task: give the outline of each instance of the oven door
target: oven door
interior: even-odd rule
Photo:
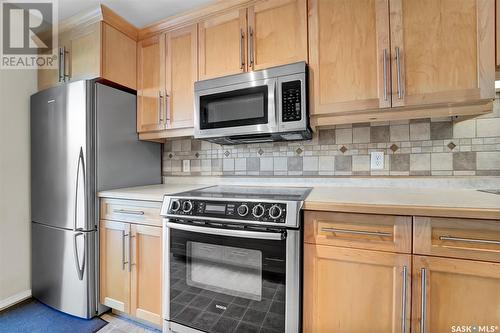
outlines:
[[[239,135],[272,133],[278,130],[277,120],[278,121],[276,102],[277,79],[265,79],[209,89],[201,91],[195,91],[195,132],[194,134],[196,138],[210,138],[235,136]]]
[[[299,286],[299,253],[300,247],[298,231],[268,232],[227,229],[167,222],[165,230],[165,256],[166,260],[165,273],[165,319],[169,321],[168,326],[172,332],[299,332],[299,294]]]

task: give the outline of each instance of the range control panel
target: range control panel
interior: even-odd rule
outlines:
[[[179,216],[191,216],[240,220],[252,222],[281,223],[286,223],[287,207],[286,203],[231,201],[232,202],[218,201],[194,200],[187,199],[172,199],[168,208],[168,214]]]

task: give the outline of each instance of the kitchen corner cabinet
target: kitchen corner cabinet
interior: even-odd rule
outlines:
[[[198,24],[199,40],[199,76],[200,80],[243,72],[257,70],[299,61],[307,61],[307,0],[269,0],[257,3],[245,9],[238,9],[206,20]]]
[[[476,114],[491,111],[491,102],[494,98],[495,59],[494,52],[494,0],[468,0],[446,1],[424,0],[356,0],[347,2],[339,0],[309,0],[309,27],[310,91],[312,98],[311,113],[313,125],[330,125],[338,123],[396,119],[421,118],[454,114]]]
[[[304,244],[304,312],[303,329],[305,333],[384,332],[409,332],[410,316],[410,284],[411,255],[345,248],[313,244]]]
[[[162,229],[160,219],[160,203],[127,200],[101,199],[100,242],[100,302],[111,308],[157,325],[161,325],[162,319]]]
[[[197,29],[195,25],[168,32],[168,33],[154,36],[139,42],[137,47],[138,59],[138,82],[137,129],[140,134],[147,133],[157,133],[158,138],[177,135],[175,134],[186,135],[193,127],[194,106],[193,101],[193,86],[198,77],[197,40]]]
[[[62,62],[59,69],[42,69],[38,71],[38,90],[46,89],[59,83],[83,79],[100,77],[110,81],[132,89],[136,89],[136,41],[130,37],[103,21],[80,25],[59,34],[59,47],[63,49],[64,55],[57,60]]]

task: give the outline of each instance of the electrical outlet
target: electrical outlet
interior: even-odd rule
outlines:
[[[371,152],[371,169],[374,170],[383,170],[384,168],[384,152]]]
[[[190,160],[183,160],[183,172],[190,172]]]

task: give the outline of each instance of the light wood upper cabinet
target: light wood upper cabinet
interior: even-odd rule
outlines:
[[[140,41],[137,45],[137,54],[138,58],[137,65],[137,129],[139,133],[166,129],[165,112],[164,102],[165,94],[165,34],[154,36],[148,39]]]
[[[131,227],[132,246],[131,251],[131,263],[132,267],[131,272],[131,314],[137,318],[161,325],[162,309],[162,282],[162,228],[150,226],[138,225],[133,224]]]
[[[440,103],[463,102],[495,98],[494,83],[495,76],[494,39],[494,27],[495,5],[493,0],[456,0],[452,1],[440,0],[391,0],[391,14],[392,80],[393,106],[418,105]]]
[[[199,49],[199,80],[251,71],[301,61],[307,61],[307,0],[267,0],[256,3],[250,7],[231,11],[203,21],[198,24]]]
[[[130,278],[127,255],[128,251],[128,243],[130,232],[130,225],[127,223],[112,221],[101,220],[99,229],[100,233],[100,302],[105,305],[123,312],[128,312],[130,309]]]
[[[425,325],[425,332],[451,332],[452,326],[500,326],[500,263],[495,263],[433,257],[414,256],[413,263],[413,277],[412,332],[422,332],[421,325]],[[424,319],[422,324],[422,314],[424,314]]]
[[[389,92],[390,51],[389,44],[389,5],[388,0],[356,0],[352,1],[334,0],[309,0],[309,35],[310,95],[312,96],[311,115],[382,108],[391,107]]]
[[[46,89],[59,83],[99,77],[132,89],[136,89],[136,41],[121,31],[103,21],[80,25],[59,34],[59,47],[65,48],[65,58],[56,60],[63,62],[61,73],[56,69],[38,71],[38,90]]]
[[[307,4],[306,0],[268,0],[256,4],[248,8],[248,35],[250,48],[249,49],[249,70],[258,70],[270,67],[301,61],[307,61]]]
[[[199,56],[199,79],[202,80],[210,78],[240,73],[246,71],[246,30],[247,22],[245,9],[242,9],[229,12],[204,21],[198,24],[198,32],[199,44],[198,48]]]
[[[410,289],[411,255],[398,254],[311,244],[304,244],[304,289],[303,332],[308,333],[336,333],[355,332],[359,333],[386,332],[409,332],[410,321]],[[403,330],[403,316],[405,321]]]
[[[113,82],[123,85],[132,89],[136,89],[136,41],[113,27],[103,22],[102,31],[102,66],[102,77]]]
[[[178,128],[193,127],[194,105],[193,101],[194,83],[198,78],[197,35],[197,29],[196,24],[185,28],[167,33],[166,38],[166,93],[165,95],[167,127],[173,129]]]

